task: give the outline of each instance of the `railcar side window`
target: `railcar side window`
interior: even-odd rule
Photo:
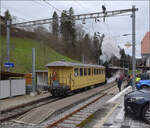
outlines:
[[[99,73],[97,68],[97,70],[97,76]]]
[[[94,69],[94,75],[96,75],[96,69]]]
[[[74,76],[78,76],[78,68],[75,68],[74,71]]]
[[[87,68],[84,68],[84,76],[88,75],[87,74]]]
[[[83,68],[80,68],[80,76],[83,76]]]
[[[91,75],[91,70],[92,69],[88,68],[88,75]]]

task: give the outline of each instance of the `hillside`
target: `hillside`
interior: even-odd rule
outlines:
[[[36,41],[26,38],[12,38],[11,36],[10,45],[10,62],[13,62],[15,65],[16,66],[9,71],[24,73],[27,73],[31,71],[32,71],[32,48],[35,48],[36,52],[36,69],[46,69],[46,67],[44,65],[50,62],[65,59],[63,60],[70,61],[76,61],[60,54],[54,50],[48,47],[42,43],[40,43]],[[3,57],[2,60],[3,63],[7,62],[6,61],[6,37],[3,36],[2,39],[1,43],[2,49],[1,53]]]

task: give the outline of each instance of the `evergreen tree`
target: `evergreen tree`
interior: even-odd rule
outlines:
[[[61,20],[60,29],[62,37],[63,40],[69,43],[71,43],[71,44],[74,48],[76,40],[76,33],[75,24],[75,20],[73,16],[74,14],[74,13],[72,6],[69,10],[69,11],[64,10],[61,15]]]
[[[67,30],[67,26],[68,22],[67,21],[68,17],[67,12],[68,11],[64,10],[63,11],[61,14],[61,22],[60,20],[61,24],[60,22],[60,28],[61,36],[64,41],[68,41]]]
[[[70,34],[71,38],[71,41],[73,46],[75,46],[75,42],[77,35],[76,34],[75,23],[75,19],[73,15],[74,15],[74,11],[72,7],[69,9],[69,11],[70,25],[70,30],[71,36]]]
[[[126,59],[126,55],[124,49],[120,49],[120,56],[121,54],[120,61],[120,65],[121,67],[125,67]]]
[[[59,21],[57,13],[54,11],[53,15],[52,28],[52,34],[57,37],[58,37],[59,29]]]
[[[5,21],[6,25],[7,24],[7,20],[10,20],[11,22],[12,18],[11,15],[8,9],[7,12],[6,10],[4,15]]]
[[[99,65],[101,62],[100,57],[102,54],[102,48],[101,50],[103,40],[105,36],[104,35],[103,33],[102,36],[100,36],[98,37],[95,32],[94,34],[93,40],[94,50],[94,54],[95,52],[94,56],[95,60]]]

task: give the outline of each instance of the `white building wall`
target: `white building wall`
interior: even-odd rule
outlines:
[[[37,85],[43,86],[48,85],[48,73],[46,72],[38,72],[36,76],[37,76],[36,80],[37,78]]]
[[[0,99],[6,98],[9,97],[21,95],[25,95],[26,90],[25,86],[26,88],[25,84],[25,80],[23,79],[19,79],[15,80],[1,80],[0,83]]]
[[[145,54],[143,55],[142,56],[142,60],[145,61],[146,61],[146,65],[144,66],[150,67],[150,54]]]
[[[10,81],[8,80],[1,80],[0,83],[0,99],[1,99],[5,98],[10,97]]]

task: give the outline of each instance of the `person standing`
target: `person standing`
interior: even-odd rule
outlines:
[[[117,85],[118,85],[119,92],[121,92],[121,87],[123,79],[123,74],[121,72],[120,75],[117,81]]]

